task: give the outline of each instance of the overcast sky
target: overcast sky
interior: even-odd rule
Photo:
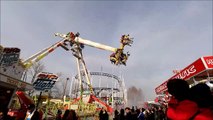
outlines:
[[[60,40],[61,39],[53,35],[57,32],[63,33],[74,32],[79,32],[81,38],[89,39],[95,42],[102,43],[114,47],[119,47],[119,40],[122,34],[130,34],[131,37],[134,37],[134,42],[131,48],[127,47],[126,51],[132,53],[127,62],[127,66],[113,66],[108,59],[111,52],[89,47],[87,46],[83,51],[86,63],[89,71],[100,71],[102,66],[104,72],[112,73],[118,75],[122,73],[127,87],[134,86],[142,89],[145,95],[146,100],[153,100],[155,96],[154,88],[173,76],[172,70],[177,69],[182,69],[200,57],[203,56],[213,55],[213,46],[212,30],[213,26],[212,21],[212,1],[188,1],[124,1],[126,2],[118,1],[47,1],[43,2],[35,1],[1,1],[1,45],[8,47],[17,47],[21,49],[21,58],[26,59],[32,55]],[[62,48],[58,48],[55,52],[45,57],[42,61],[45,65],[48,72],[56,73],[61,72],[69,76],[77,74],[76,62],[73,56]]]

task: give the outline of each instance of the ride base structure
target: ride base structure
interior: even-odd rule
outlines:
[[[121,65],[120,64],[126,65],[126,61],[128,58],[129,54],[127,53],[128,54],[123,53],[123,52],[125,45],[131,45],[133,41],[129,38],[129,35],[123,35],[120,40],[121,44],[120,48],[115,48],[98,43],[93,42],[89,40],[87,40],[80,38],[78,33],[74,35],[73,33],[63,34],[56,33],[55,35],[65,39],[65,42],[68,42],[70,45],[73,56],[75,56],[77,64],[78,72],[78,79],[80,83],[79,85],[80,89],[80,96],[71,103],[71,106],[75,106],[77,102],[78,106],[78,113],[79,111],[80,115],[85,116],[86,113],[85,113],[87,110],[88,114],[89,114],[93,115],[97,113],[95,110],[92,110],[93,112],[87,109],[85,112],[85,108],[88,108],[90,109],[91,106],[94,106],[93,102],[94,103],[98,103],[107,109],[107,111],[111,113],[113,112],[113,108],[108,105],[96,97],[95,96],[92,85],[91,84],[90,74],[88,72],[85,62],[83,58],[82,50],[84,47],[84,45],[87,45],[104,50],[112,51],[113,53],[114,54],[110,55],[110,60],[113,64],[117,65]],[[87,81],[86,86],[87,84],[90,90],[90,95],[83,95],[83,84],[82,80],[84,75]],[[87,98],[86,102],[85,103],[85,98]],[[84,101],[83,99],[84,97]]]

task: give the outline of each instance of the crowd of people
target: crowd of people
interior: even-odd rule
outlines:
[[[171,95],[170,99],[167,103],[167,105],[158,106],[154,106],[146,108],[147,109],[143,108],[131,107],[133,108],[126,107],[125,109],[115,110],[114,111],[113,117],[111,117],[112,115],[107,112],[106,108],[103,107],[99,112],[98,117],[99,120],[112,120],[110,119],[117,120],[213,120],[213,96],[212,92],[210,88],[207,84],[203,83],[201,83],[197,84],[190,88],[188,83],[185,80],[181,79],[172,79],[174,80],[169,80],[167,84],[168,93]],[[64,113],[60,110],[58,110],[55,120],[77,120],[79,119],[75,111],[67,109]],[[36,108],[34,104],[27,106],[27,112],[25,118],[25,120],[37,120],[41,119],[41,116],[39,116],[39,113]],[[1,111],[0,114],[0,120],[10,120],[8,119],[3,117],[3,115]]]
[[[129,107],[124,108],[126,109],[121,109],[120,111],[116,110],[114,111],[114,115],[113,120],[166,120],[166,117],[165,112],[163,108],[159,106],[160,107],[153,107],[149,109],[139,108],[135,108],[135,110],[133,106],[131,110]],[[100,120],[102,120],[101,118]]]
[[[168,81],[167,85],[168,91],[171,96],[171,97],[166,106],[163,105],[158,107],[154,107],[146,109],[142,108],[138,109],[135,110],[134,108],[130,109],[131,108],[127,107],[125,109],[121,109],[119,113],[116,109],[114,112],[114,115],[113,120],[213,120],[213,96],[209,86],[204,83],[200,83],[190,88],[188,83],[185,80],[181,79],[173,79],[169,81]],[[105,119],[99,119],[102,120],[107,120]]]
[[[172,96],[169,102],[168,101],[167,117],[172,120],[213,120],[213,96],[211,92],[210,87],[204,83],[200,83],[190,88],[189,89],[189,85],[185,80],[179,79],[175,79],[168,81],[167,85],[168,91]]]
[[[75,111],[71,109],[72,110],[67,109],[64,113],[62,117],[62,111],[60,110],[58,110],[56,117],[56,119],[54,120],[78,120],[78,118]]]

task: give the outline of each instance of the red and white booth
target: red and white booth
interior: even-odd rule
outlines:
[[[165,94],[167,90],[167,86],[166,86],[168,81],[175,78],[178,78],[186,80],[190,85],[193,85],[197,83],[198,82],[205,82],[213,81],[213,56],[205,56],[198,59],[191,64],[185,68],[183,69],[179,72],[163,83],[157,87],[156,86],[155,91],[157,95],[164,94]],[[213,83],[209,83],[213,85]]]

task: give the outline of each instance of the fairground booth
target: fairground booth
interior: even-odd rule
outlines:
[[[203,82],[210,86],[211,90],[213,89],[213,56],[205,56],[198,59],[183,69],[178,72],[173,76],[167,80],[157,87],[156,86],[155,91],[158,96],[157,98],[158,102],[166,101],[167,87],[167,82],[172,79],[178,78],[186,80],[189,83],[190,87],[197,84],[198,83]]]
[[[33,89],[33,86],[30,84],[21,80],[22,75],[24,71],[23,67],[21,66],[19,57],[20,55],[20,49],[18,48],[14,48],[2,47],[0,44],[0,111],[4,113],[7,113],[8,109],[19,109],[23,107],[24,107],[24,105],[33,103],[33,101],[25,95],[22,91],[31,90]],[[14,112],[11,113],[13,113],[12,116],[14,116]]]

